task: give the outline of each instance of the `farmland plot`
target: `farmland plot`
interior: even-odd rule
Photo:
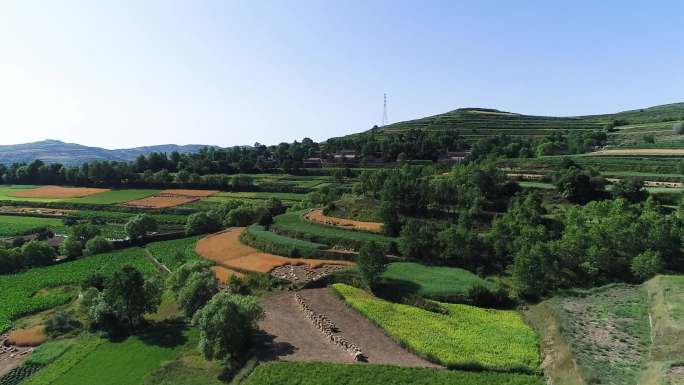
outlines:
[[[471,368],[517,371],[538,373],[540,361],[537,337],[533,330],[524,323],[520,314],[514,311],[483,309],[466,305],[440,303],[441,306],[449,311],[448,315],[430,312],[416,307],[388,302],[377,298],[359,289],[343,284],[334,284],[333,289],[352,307],[367,317],[396,340],[413,351],[443,365],[453,368]]]

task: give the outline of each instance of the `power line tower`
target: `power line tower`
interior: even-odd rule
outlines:
[[[388,124],[387,104],[387,95],[385,92],[383,95],[383,111],[382,126],[384,126]]]

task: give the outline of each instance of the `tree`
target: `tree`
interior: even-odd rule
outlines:
[[[83,245],[80,241],[74,238],[67,238],[60,247],[60,250],[63,255],[71,259],[80,257],[82,254],[82,249]]]
[[[643,141],[646,143],[652,144],[655,143],[655,139],[654,135],[650,134],[648,134],[643,136]]]
[[[684,122],[677,122],[673,124],[672,128],[673,132],[680,135],[684,134]]]
[[[256,298],[251,296],[244,296],[226,292],[222,292],[213,297],[204,307],[195,314],[192,322],[194,326],[198,327],[200,332],[199,350],[207,360],[222,360],[227,369],[233,368],[240,356],[250,347],[253,334],[257,327],[256,322],[263,317],[263,312]]]
[[[88,223],[82,223],[74,225],[70,229],[69,234],[70,238],[80,241],[82,248],[86,243],[87,241],[96,236],[100,234],[100,229],[96,226],[92,224]]]
[[[22,268],[22,257],[20,253],[17,249],[8,249],[0,248],[0,274],[7,274],[14,273],[18,271]]]
[[[361,274],[365,282],[371,289],[377,286],[379,282],[381,274],[386,270],[386,258],[382,246],[374,242],[369,242],[363,244],[359,251],[358,263]]]
[[[21,253],[23,257],[25,266],[44,266],[53,262],[56,254],[54,249],[45,242],[36,240],[32,240],[24,244],[21,249]]]
[[[222,222],[220,217],[216,214],[212,212],[200,212],[189,215],[187,219],[185,229],[185,234],[190,235],[208,233],[217,231],[221,228]]]
[[[113,249],[113,245],[109,240],[102,236],[99,235],[87,241],[85,247],[85,251],[87,255],[93,255],[108,252]]]
[[[630,268],[635,277],[641,281],[647,280],[662,271],[664,267],[663,261],[659,253],[652,250],[647,250],[635,257],[632,261]]]
[[[583,204],[595,198],[599,195],[594,185],[592,185],[592,179],[588,172],[575,168],[569,168],[560,172],[554,177],[554,182],[561,196],[572,202]]]
[[[130,239],[135,240],[140,240],[146,237],[151,233],[157,230],[157,223],[155,219],[145,214],[141,214],[136,216],[129,221],[125,226],[125,230]]]
[[[438,238],[441,249],[440,253],[445,262],[451,263],[465,268],[473,270],[485,264],[482,258],[483,252],[485,248],[476,231],[463,225],[452,225],[438,233]]]
[[[616,182],[613,186],[611,193],[616,198],[623,198],[632,203],[638,203],[644,201],[648,196],[648,192],[644,188],[644,181],[639,178],[629,177]]]
[[[116,272],[107,281],[104,289],[93,302],[89,311],[92,320],[98,323],[109,318],[115,319],[119,325],[126,325],[134,330],[142,322],[144,313],[155,312],[161,302],[161,286],[156,280],[146,280],[140,271],[131,266],[125,266]]]
[[[207,264],[200,262],[189,262],[182,265],[171,274],[167,281],[167,285],[174,294],[177,301],[187,316],[191,317],[194,313],[206,304],[219,290],[217,282],[213,273],[209,268]]]
[[[430,223],[424,223],[414,219],[410,219],[405,224],[401,231],[398,243],[399,250],[403,256],[427,260],[435,257],[436,252],[435,247],[437,233],[434,225]]]

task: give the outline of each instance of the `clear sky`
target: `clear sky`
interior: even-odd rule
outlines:
[[[365,130],[382,120],[382,93],[388,93],[390,122],[422,117],[462,107],[487,107],[532,114],[571,115],[612,112],[684,100],[684,1],[370,1],[366,0],[274,1],[177,1],[125,0],[109,1],[0,0],[0,144],[12,144],[49,138],[111,148],[169,143],[231,145],[299,140],[306,136],[319,140]]]

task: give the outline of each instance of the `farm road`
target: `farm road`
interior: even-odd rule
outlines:
[[[299,308],[294,297],[294,291],[265,299],[262,304],[267,316],[258,324],[264,333],[260,337],[262,359],[279,359],[291,361],[308,361],[354,363],[352,356],[327,340],[319,330],[314,327]],[[341,336],[360,347],[370,364],[384,364],[415,367],[439,367],[409,352],[401,347],[364,317],[346,305],[326,288],[302,290],[298,292],[314,311],[329,318],[337,327]]]

